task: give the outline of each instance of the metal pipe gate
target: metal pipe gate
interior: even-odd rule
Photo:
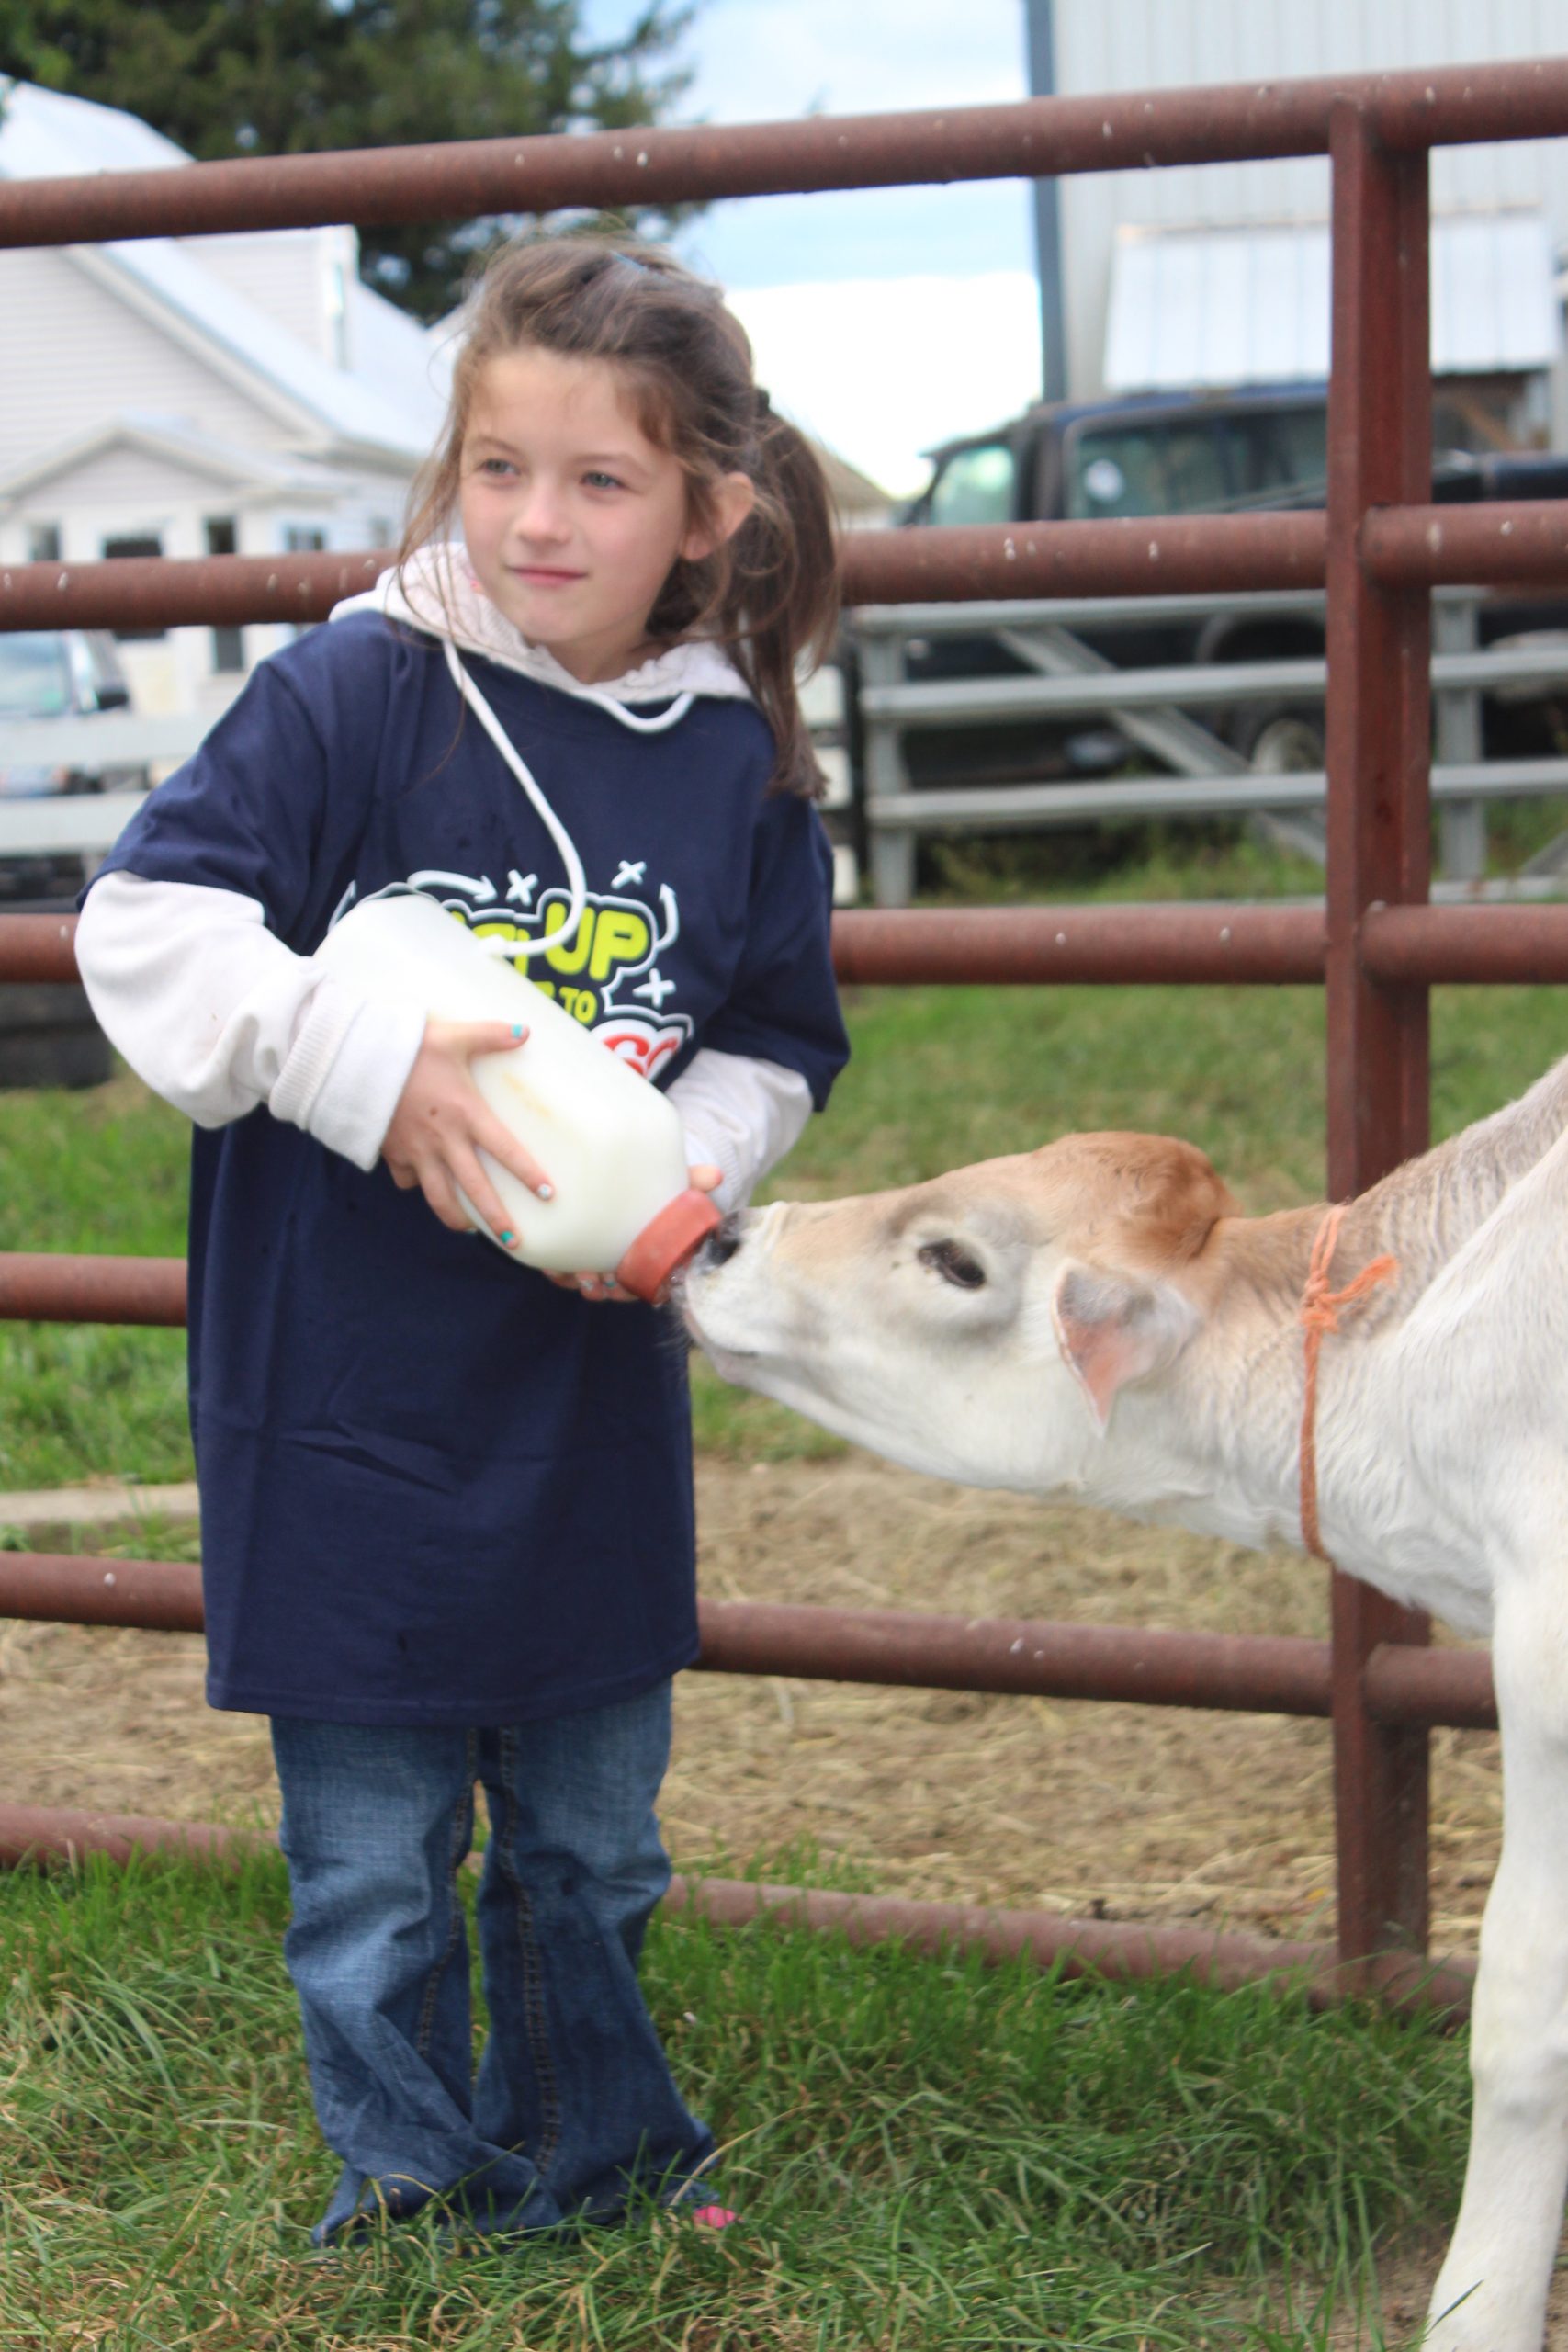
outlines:
[[[1240,514],[860,534],[842,551],[850,603],[1327,587],[1329,831],[1326,909],[1151,907],[843,914],[835,922],[835,959],[843,979],[1325,984],[1328,1029],[1328,1195],[1343,1199],[1428,1142],[1427,991],[1431,982],[1568,979],[1568,907],[1430,907],[1428,895],[1429,589],[1438,583],[1568,582],[1568,503],[1434,508],[1429,500],[1427,153],[1436,144],[1568,135],[1568,62],[1543,62],[747,127],[616,132],[240,162],[0,187],[0,246],[576,207],[1327,153],[1332,159],[1333,348],[1327,514]],[[967,1939],[1126,1973],[1191,1964],[1225,1982],[1287,1965],[1306,1969],[1320,1996],[1353,1984],[1462,1999],[1462,1973],[1426,1973],[1427,1727],[1495,1721],[1484,1660],[1427,1651],[1427,1621],[1337,1577],[1330,1644],[713,1604],[704,1611],[704,1668],[1330,1715],[1334,1726],[1339,1880],[1338,1951],[1050,1918],[709,1884],[681,1895],[715,1917],[787,1913],[856,1932]],[[0,573],[0,627],[315,619],[374,576],[376,559],[322,556],[17,566]],[[111,1624],[198,1625],[198,1572],[178,1565],[17,1556],[0,1562],[0,1612]],[[0,1255],[0,1317],[174,1323],[184,1320],[184,1269],[175,1261]],[[0,1811],[0,1858],[133,1840],[221,1846],[223,1833],[10,1807]],[[0,917],[0,979],[73,978],[71,919]]]

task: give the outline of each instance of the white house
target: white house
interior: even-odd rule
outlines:
[[[1327,370],[1329,167],[1325,158],[1310,158],[1075,176],[1060,184],[1069,396],[1164,387],[1256,383],[1325,376]],[[1054,16],[1057,89],[1072,95],[1398,70],[1561,54],[1568,28],[1563,0],[1056,0]],[[1568,141],[1438,149],[1433,156],[1433,368],[1500,427],[1517,436],[1568,446],[1568,398],[1559,272],[1568,247]]]
[[[436,435],[445,401],[440,343],[358,280],[354,231],[328,228],[0,251],[0,560],[89,561],[107,555],[265,554],[389,544],[398,536],[410,479]],[[0,82],[0,179],[181,167],[190,158],[135,117],[30,85]],[[270,623],[237,629],[185,628],[122,642],[122,655],[141,708],[210,715],[228,702],[243,673],[287,633]]]

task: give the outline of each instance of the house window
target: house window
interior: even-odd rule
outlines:
[[[61,526],[57,523],[33,524],[28,528],[27,537],[28,557],[29,560],[39,562],[56,562],[61,560],[62,548]]]
[[[102,540],[102,553],[105,559],[161,558],[164,553],[159,535],[148,534],[108,538]],[[136,641],[163,639],[167,632],[161,627],[118,627],[113,633],[118,641]]]
[[[219,625],[211,629],[213,673],[224,674],[243,673],[245,667],[243,628],[236,625]],[[237,551],[237,523],[234,517],[209,517],[204,525],[208,556],[220,557],[235,555]]]

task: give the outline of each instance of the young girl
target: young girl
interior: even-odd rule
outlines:
[[[513,2232],[615,2216],[645,2191],[723,2222],[700,2178],[714,2144],[677,2092],[636,1982],[643,1928],[669,1878],[652,1807],[668,1755],[671,1677],[696,1655],[690,1436],[682,1351],[655,1308],[618,1302],[600,1269],[553,1282],[472,1242],[457,1188],[511,1247],[480,1148],[543,1194],[550,1179],[489,1114],[467,1073],[474,1053],[526,1049],[507,1028],[412,1020],[319,975],[311,960],[336,916],[376,892],[432,893],[671,1094],[683,1114],[694,1178],[731,1206],[789,1146],[846,1057],[829,964],[829,867],[794,673],[832,623],[834,553],[821,471],[754,385],[746,339],[714,291],[661,254],[569,237],[502,254],[476,295],[443,441],[422,476],[396,571],[259,670],[191,763],[150,797],[85,898],[77,953],[102,1025],[141,1074],[197,1122],[190,1222],[189,1385],[202,1501],[210,1703],[271,1716],[294,1908],[288,1940],[320,2127],[344,2165],[316,2237],[437,2201],[466,2230]],[[477,1781],[491,1823],[477,1906],[491,2034],[472,2079],[466,1941],[455,1876],[470,1847]]]

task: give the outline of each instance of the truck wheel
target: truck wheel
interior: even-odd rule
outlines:
[[[73,984],[0,982],[0,1090],[89,1087],[103,1083],[113,1075],[114,1062],[108,1040],[97,1024],[84,989]],[[12,911],[65,916],[74,910],[73,894],[7,899],[0,927]],[[81,860],[68,861],[74,871],[65,874],[62,861],[55,861],[57,889],[75,891],[82,880]],[[0,900],[16,873],[0,868]]]
[[[71,985],[0,984],[0,1090],[93,1087],[107,1081],[114,1072],[110,1045],[94,1018],[85,990]]]
[[[1325,739],[1323,711],[1307,707],[1294,709],[1278,706],[1261,705],[1244,713],[1234,733],[1236,747],[1256,772],[1263,774],[1315,773],[1325,768]]]

